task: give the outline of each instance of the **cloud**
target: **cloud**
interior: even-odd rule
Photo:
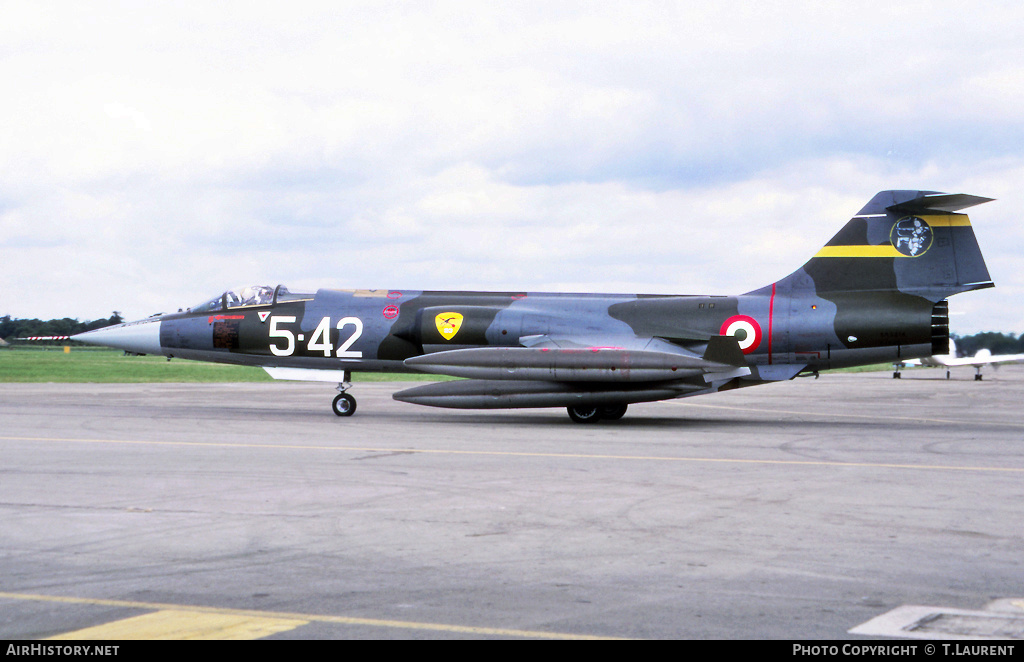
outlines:
[[[466,3],[342,5],[312,2],[281,6],[229,2],[210,4],[12,5],[0,27],[0,68],[8,101],[0,109],[0,212],[5,312],[20,316],[107,316],[114,307],[135,317],[190,304],[244,282],[285,282],[294,289],[330,286],[734,293],[758,287],[795,269],[878,189],[919,187],[999,197],[972,213],[999,290],[961,297],[979,328],[1024,329],[1020,303],[1004,296],[1024,287],[1015,259],[1023,246],[1014,210],[1019,209],[1024,92],[1018,3],[996,3],[963,10],[958,3],[727,3],[688,8],[670,3],[520,3],[497,7]]]

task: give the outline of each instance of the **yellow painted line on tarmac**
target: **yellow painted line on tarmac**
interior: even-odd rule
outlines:
[[[717,458],[666,456],[528,452],[520,451],[498,451],[381,447],[235,443],[92,439],[0,436],[0,440],[30,442],[99,444],[215,448],[306,450],[398,454],[422,454],[533,458],[671,462],[688,463],[706,463],[752,465],[847,467],[1015,473],[1024,474],[1024,468],[1010,467],[965,466],[832,461]]]
[[[166,609],[71,632],[48,638],[52,640],[253,640],[288,631],[309,623],[310,620],[256,616],[247,614],[213,613],[179,609]]]
[[[280,625],[286,623],[298,623],[287,630],[303,624],[315,622],[341,625],[431,631],[479,636],[494,636],[520,638],[584,640],[605,640],[618,638],[569,633],[485,627],[380,619],[359,618],[325,615],[249,610],[117,600],[0,592],[0,599],[32,601],[110,607],[119,607],[152,610],[159,612],[174,612],[191,617],[221,616],[250,621],[260,620]],[[175,617],[156,617],[150,621],[142,621],[145,626],[164,621],[167,627],[182,627]],[[80,630],[63,636],[74,640],[75,635],[88,630]],[[116,638],[108,633],[101,638],[111,639]],[[134,620],[130,618],[109,625]],[[151,632],[146,638],[157,638]],[[178,639],[171,635],[161,638]],[[214,636],[215,639],[228,638]],[[268,636],[271,632],[259,636]],[[225,619],[224,624],[231,620]]]

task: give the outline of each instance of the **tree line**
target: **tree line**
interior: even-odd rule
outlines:
[[[1016,336],[1012,333],[1008,334],[997,332],[982,332],[977,334],[964,336],[951,335],[958,351],[962,356],[973,356],[981,349],[988,349],[993,354],[1019,354],[1024,353],[1024,335]]]
[[[76,319],[67,318],[46,320],[34,319],[16,319],[8,315],[0,317],[0,338],[10,342],[17,338],[40,336],[68,336],[124,322],[119,312],[115,311],[109,318],[82,322]]]

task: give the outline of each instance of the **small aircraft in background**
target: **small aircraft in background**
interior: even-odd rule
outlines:
[[[950,379],[950,371],[951,367],[970,366],[975,368],[976,372],[974,377],[975,381],[982,381],[982,368],[989,365],[996,367],[1001,364],[1024,363],[1024,354],[1002,355],[993,355],[989,349],[981,349],[972,357],[959,357],[954,340],[950,338],[947,353],[895,363],[894,378],[900,378],[902,368],[919,366],[934,367],[946,367],[946,378]]]
[[[990,200],[972,195],[900,190],[878,192],[822,249],[788,277],[737,296],[422,291],[398,289],[360,290],[321,289],[314,293],[293,293],[283,286],[257,285],[224,292],[192,308],[74,335],[73,340],[144,354],[263,367],[274,378],[338,383],[333,409],[338,416],[351,416],[357,403],[349,393],[350,371],[431,373],[465,378],[408,388],[392,395],[397,401],[467,410],[565,406],[573,422],[586,423],[622,418],[629,404],[686,397],[785,380],[820,370],[928,357],[945,350],[949,341],[948,296],[993,286],[968,216],[955,212]]]

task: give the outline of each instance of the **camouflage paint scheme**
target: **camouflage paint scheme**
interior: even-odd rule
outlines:
[[[968,217],[956,211],[990,200],[974,196],[920,191],[885,191],[877,194],[831,241],[798,270],[775,283],[739,296],[700,296],[324,289],[305,295],[263,286],[228,292],[198,307],[74,336],[79,341],[177,358],[263,366],[275,378],[339,382],[334,413],[350,416],[356,405],[348,393],[348,371],[427,372],[468,378],[415,387],[395,394],[397,400],[436,406],[462,408],[568,407],[571,418],[580,422],[620,418],[630,403],[682,397],[783,380],[825,369],[927,357],[945,351],[948,341],[948,295],[993,286]]]

